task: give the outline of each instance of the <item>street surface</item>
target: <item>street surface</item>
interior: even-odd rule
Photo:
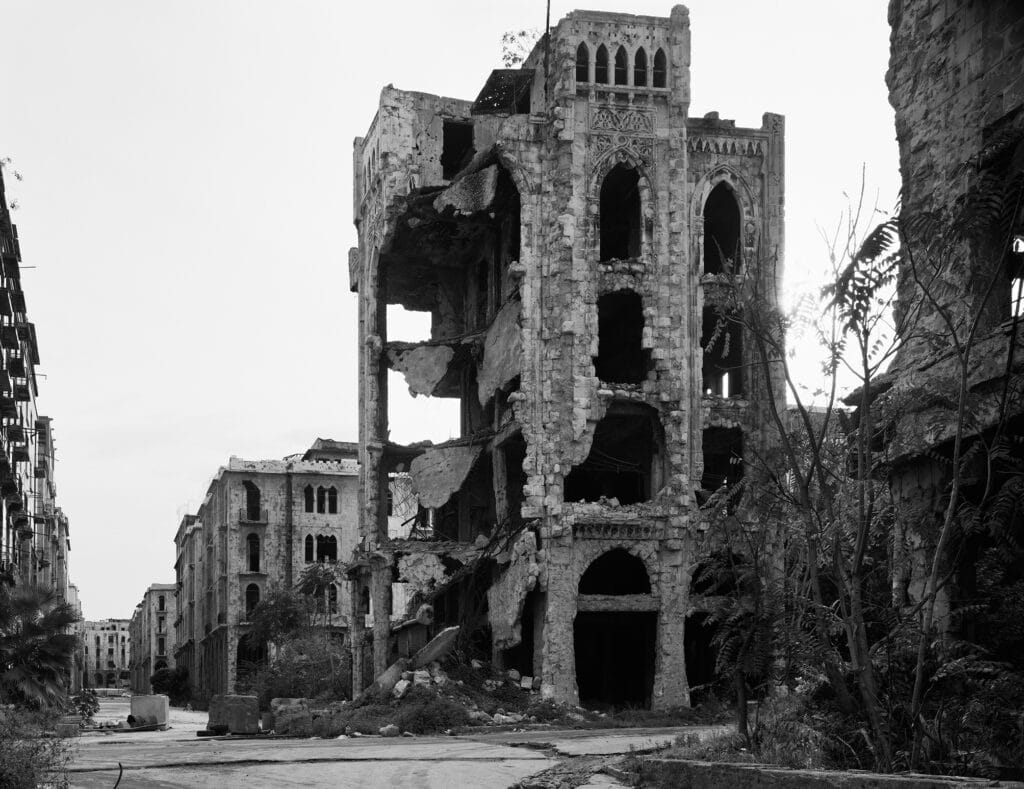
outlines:
[[[205,728],[206,714],[172,710],[169,731],[142,733],[88,733],[76,741],[69,775],[72,787],[112,789],[119,775],[118,762],[125,770],[118,789],[220,786],[253,789],[287,787],[460,787],[506,787],[557,764],[563,756],[625,753],[665,746],[682,732],[711,733],[720,727],[694,727],[683,729],[634,729],[509,732],[475,733],[452,737],[309,739],[242,739],[196,738],[195,730]],[[122,720],[128,715],[128,699],[104,700],[97,720]]]

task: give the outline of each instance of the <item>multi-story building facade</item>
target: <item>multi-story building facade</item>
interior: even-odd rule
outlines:
[[[666,707],[689,702],[688,684],[697,684],[700,627],[686,628],[693,573],[722,540],[698,508],[707,493],[742,476],[750,449],[763,453],[770,438],[764,406],[770,394],[783,401],[777,383],[749,372],[755,359],[729,309],[740,286],[770,305],[777,303],[783,239],[783,117],[766,113],[760,128],[741,128],[715,114],[689,118],[690,27],[687,9],[676,5],[668,18],[576,11],[559,21],[519,69],[494,71],[474,102],[384,87],[376,117],[354,151],[354,209],[360,245],[349,257],[351,287],[359,293],[360,471],[359,549],[351,564],[354,688],[363,687],[395,657],[392,618],[372,614],[394,608],[394,582],[403,583],[410,608],[397,617],[410,622],[421,603],[432,602],[435,627],[458,623],[488,642],[493,660],[541,680],[542,694],[554,699]],[[461,436],[443,444],[396,444],[389,439],[388,373],[400,372],[414,394],[460,400]],[[422,511],[410,535],[396,538],[388,522],[389,479],[407,469]],[[388,306],[430,314],[430,337],[409,343],[389,335]],[[744,501],[735,514],[752,514]]]
[[[187,667],[194,694],[203,696],[234,691],[247,666],[265,659],[267,646],[249,639],[248,613],[272,590],[293,588],[304,569],[319,561],[332,564],[350,557],[356,536],[358,470],[355,444],[319,439],[307,452],[280,460],[248,461],[233,457],[217,472],[197,513],[184,517],[175,536],[177,612],[172,624],[175,636],[175,665]],[[349,621],[348,592],[341,577],[324,591],[322,618],[342,636]]]
[[[159,669],[174,668],[175,636],[174,624],[177,612],[176,583],[164,584],[152,584],[145,592],[130,621],[129,630],[130,641],[132,645],[130,665],[130,685],[133,692],[142,694],[151,693],[150,679]]]
[[[83,621],[76,624],[73,629],[79,637],[80,654],[76,659],[76,664],[80,666],[82,686],[86,687],[128,690],[130,686],[130,673],[132,641],[129,631],[130,619],[107,619],[95,621]]]

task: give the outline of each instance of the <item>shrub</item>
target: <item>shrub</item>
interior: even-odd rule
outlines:
[[[72,708],[80,716],[82,724],[89,724],[100,707],[97,695],[95,689],[91,688],[84,688],[71,697]]]
[[[36,789],[39,785],[63,789],[68,786],[66,768],[69,756],[65,741],[58,738],[43,736],[45,730],[52,721],[49,716],[24,710],[0,709],[0,785],[6,789]]]
[[[181,705],[189,701],[190,693],[188,682],[189,675],[186,667],[176,667],[172,669],[166,668],[158,670],[149,679],[154,693],[163,694],[168,696],[171,704]]]
[[[425,688],[413,688],[404,700],[394,721],[402,731],[409,731],[415,734],[428,734],[442,732],[451,728],[468,724],[469,720],[468,714],[464,707]]]

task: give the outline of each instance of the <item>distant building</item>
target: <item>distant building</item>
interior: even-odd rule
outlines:
[[[357,445],[319,438],[307,452],[280,460],[249,461],[234,457],[217,472],[197,513],[183,517],[176,535],[177,614],[174,620],[175,665],[187,667],[194,694],[202,697],[234,691],[241,674],[266,658],[267,644],[255,643],[249,636],[248,616],[261,599],[274,590],[293,588],[304,568],[316,562],[334,563],[347,560],[354,547],[359,503]],[[322,604],[328,623],[342,636],[349,624],[348,593],[340,576],[338,582],[325,589]]]
[[[121,689],[127,690],[130,685],[131,638],[129,631],[130,619],[107,619],[96,621],[85,621],[77,623],[74,629],[80,640],[80,653],[76,658],[76,663],[81,666],[81,683],[83,687]]]
[[[130,640],[133,646],[130,663],[130,684],[133,692],[142,694],[151,693],[150,679],[155,672],[161,669],[174,667],[175,630],[173,626],[177,611],[176,584],[153,584],[146,590],[131,619],[129,629]]]

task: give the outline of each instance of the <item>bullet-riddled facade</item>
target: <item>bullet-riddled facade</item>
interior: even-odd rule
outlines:
[[[783,117],[767,113],[760,128],[740,128],[716,115],[688,118],[690,30],[687,9],[676,5],[668,18],[576,11],[560,21],[519,68],[492,72],[475,102],[385,88],[369,133],[355,142],[355,213],[360,245],[349,256],[351,283],[360,296],[360,541],[351,568],[354,685],[358,691],[397,656],[390,617],[439,626],[457,623],[497,663],[537,678],[544,696],[561,700],[666,707],[689,702],[687,655],[701,649],[686,632],[691,577],[717,543],[698,507],[705,494],[743,475],[743,453],[766,443],[764,376],[752,375],[742,330],[721,309],[741,283],[759,282],[762,297],[774,302],[781,270],[783,207]],[[395,444],[388,434],[388,371],[401,373],[413,394],[459,400],[461,435],[445,444]],[[407,537],[388,536],[388,483],[395,472],[407,472],[420,508]],[[430,336],[412,342],[390,337],[386,309],[391,305],[430,314]],[[407,611],[393,611],[396,582],[409,600]]]

